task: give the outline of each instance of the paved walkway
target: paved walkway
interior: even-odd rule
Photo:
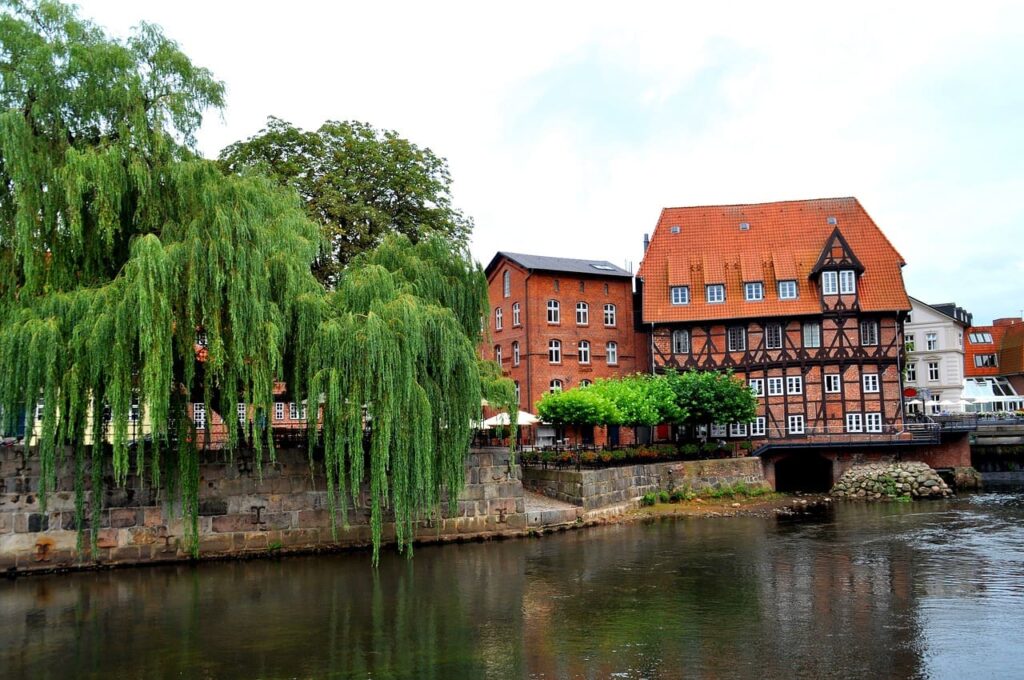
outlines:
[[[551,510],[568,510],[573,509],[577,507],[569,503],[554,499],[541,494],[530,491],[524,489],[524,493],[525,512],[535,512]]]

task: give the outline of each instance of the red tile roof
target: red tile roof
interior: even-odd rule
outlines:
[[[811,280],[811,271],[837,228],[865,270],[856,282],[861,310],[871,312],[911,310],[901,271],[904,260],[854,197],[738,205],[664,208],[637,274],[643,279],[643,321],[649,323],[813,314],[822,313],[817,279]],[[745,302],[743,283],[759,273],[765,289],[764,301]],[[796,279],[799,297],[793,301],[778,299],[777,280]],[[706,303],[705,284],[726,283],[726,302],[715,304]],[[690,285],[690,304],[672,306],[668,289],[672,285]],[[750,226],[741,230],[743,221]]]
[[[1000,374],[1002,369],[998,366],[978,367],[975,363],[975,355],[981,355],[992,354],[997,355],[1005,332],[1007,327],[993,326],[972,326],[964,330],[965,339],[964,348],[965,352],[964,363],[964,377],[973,377],[996,376]],[[978,343],[971,340],[972,334],[976,335],[986,333],[991,335],[992,343]]]

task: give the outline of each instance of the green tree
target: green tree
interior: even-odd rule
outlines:
[[[92,477],[92,524],[99,527],[105,464],[112,464],[115,482],[122,484],[131,470],[180,495],[192,538],[197,526],[199,472],[194,430],[186,406],[196,400],[221,413],[232,413],[239,401],[269,412],[275,379],[286,378],[294,400],[321,405],[307,410],[312,430],[320,417],[330,508],[344,513],[349,494],[357,504],[361,484],[369,482],[375,562],[384,508],[394,511],[399,547],[410,545],[415,518],[434,509],[443,493],[453,502],[462,486],[471,422],[480,415],[481,387],[476,352],[487,304],[485,276],[460,245],[434,236],[414,244],[400,234],[352,260],[329,293],[310,273],[321,237],[293,192],[255,174],[227,175],[194,152],[194,134],[206,109],[223,105],[223,85],[188,59],[158,28],[143,24],[128,41],[114,41],[70,7],[51,1],[0,0],[0,408],[10,420],[44,400],[40,440],[41,500],[52,487],[65,444],[72,443],[78,515],[84,514],[86,474]],[[134,401],[151,423],[154,439],[129,459],[128,422]],[[258,464],[273,442],[269,432],[254,434]],[[103,446],[105,408],[110,408],[112,447]],[[238,441],[238,419],[227,417],[229,447]],[[197,358],[196,331],[205,333],[208,349]],[[83,445],[89,421],[95,446]]]
[[[614,403],[597,391],[587,387],[545,394],[536,405],[538,415],[543,421],[551,423],[561,428],[567,425],[578,426],[590,426],[616,424],[620,422],[620,415]]]
[[[665,375],[665,381],[675,394],[676,403],[684,415],[679,422],[692,428],[697,426],[714,424],[747,423],[753,420],[756,415],[757,401],[748,386],[731,372],[703,371],[692,370],[682,373],[670,370]]]
[[[404,234],[415,242],[427,234],[439,233],[460,244],[467,244],[473,222],[452,206],[450,188],[451,180],[446,161],[427,148],[420,148],[392,131],[378,130],[368,124],[354,121],[328,121],[315,132],[304,131],[283,120],[271,117],[266,127],[255,136],[227,147],[220,154],[221,167],[235,173],[253,170],[266,174],[282,185],[294,187],[303,199],[307,215],[321,227],[325,248],[313,264],[314,273],[321,282],[333,287],[344,265],[355,255],[376,246],[387,233]]]

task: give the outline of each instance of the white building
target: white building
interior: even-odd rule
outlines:
[[[971,325],[971,315],[953,303],[929,305],[911,297],[912,310],[904,322],[906,353],[905,386],[917,392],[907,399],[910,409],[920,413],[923,408],[930,415],[946,412],[959,412],[964,410],[963,390],[964,378],[964,330]]]

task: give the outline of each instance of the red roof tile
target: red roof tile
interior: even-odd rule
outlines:
[[[869,312],[910,310],[901,271],[904,260],[854,197],[741,205],[664,208],[637,275],[643,279],[643,321],[649,323],[813,314],[822,312],[817,280],[809,277],[827,242],[837,228],[864,269],[857,286],[860,309]],[[757,302],[745,302],[742,284],[758,274],[765,285],[765,300]],[[672,285],[691,285],[690,305],[671,305],[668,288]],[[798,288],[797,300],[779,300],[776,281],[795,278]],[[726,303],[706,303],[705,284],[726,283]],[[673,283],[671,274],[693,260],[700,263],[700,268],[691,271],[689,283]],[[743,221],[750,226],[741,230]]]

